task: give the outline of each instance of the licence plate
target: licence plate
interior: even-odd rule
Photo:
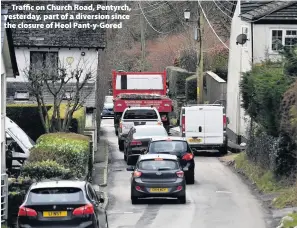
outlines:
[[[150,192],[156,193],[154,192],[159,192],[164,193],[168,192],[168,188],[152,188],[151,187]]]
[[[191,143],[201,142],[203,140],[199,138],[193,139],[195,138],[190,138],[192,139],[187,140]]]
[[[43,213],[43,217],[66,217],[67,215],[67,211],[44,211]]]

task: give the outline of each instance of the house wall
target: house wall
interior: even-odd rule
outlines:
[[[6,108],[6,71],[4,61],[3,63],[4,59],[2,55],[1,62],[1,95],[2,93],[1,100],[1,174],[6,173],[6,141],[5,126]]]
[[[97,51],[94,49],[83,49],[79,50],[78,48],[74,48],[69,50],[69,48],[40,48],[16,48],[15,50],[17,62],[19,70],[20,75],[15,78],[9,78],[8,81],[14,81],[23,82],[28,80],[25,73],[28,68],[30,64],[30,51],[43,51],[58,52],[59,58],[63,66],[67,66],[68,69],[74,69],[78,66],[82,69],[86,69],[86,71],[90,69],[94,76],[95,77],[97,73]],[[69,67],[67,60],[74,60]],[[85,52],[85,56],[81,56],[81,52]],[[71,80],[74,81],[76,80]]]
[[[254,24],[254,32],[255,36],[254,41],[254,49],[253,47],[254,55],[254,63],[257,63],[269,58],[273,60],[277,60],[280,59],[280,55],[277,53],[271,50],[271,44],[272,34],[271,30],[274,29],[297,29],[297,24]]]
[[[243,21],[238,17],[239,13],[239,5],[237,5],[232,22],[231,26],[230,47],[228,66],[227,98],[227,107],[226,114],[229,118],[229,122],[227,132],[228,136],[231,141],[237,142],[237,136],[240,135],[246,138],[246,129],[248,121],[247,122],[248,117],[244,115],[244,111],[241,107],[241,102],[239,84],[241,77],[241,72],[245,72],[251,69],[252,47],[250,37],[251,39],[251,27],[249,23]],[[248,31],[247,34],[248,41],[244,45],[236,44],[236,39],[238,35],[242,33],[244,27],[246,27]]]

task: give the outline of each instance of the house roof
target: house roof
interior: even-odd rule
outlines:
[[[15,76],[20,74],[19,73],[16,59],[15,52],[13,42],[12,33],[10,28],[5,28],[5,23],[10,20],[5,20],[4,14],[5,15],[7,15],[8,11],[9,10],[3,9],[1,11],[1,49],[3,53],[3,48],[5,37],[5,35],[7,39],[10,56],[12,69]]]
[[[27,82],[7,82],[7,104],[20,104],[18,103],[27,104],[36,104],[36,102],[35,98],[32,93],[30,93],[29,85],[29,83]],[[95,108],[95,83],[87,83],[83,88],[81,92],[81,96],[86,97],[85,101],[84,106],[85,107]],[[19,101],[14,100],[15,92],[19,92],[22,91],[28,91],[30,94],[29,96],[29,100]],[[44,97],[45,104],[53,104],[53,96],[49,91],[47,88],[44,92]],[[75,83],[67,83],[64,87],[66,91],[70,91],[75,85]]]
[[[283,21],[296,20],[297,18],[297,1],[249,1],[251,2],[242,1],[241,4],[241,16],[242,20],[251,21],[255,22],[258,21],[262,20],[275,21]]]
[[[11,30],[13,31],[14,45],[17,47],[41,47],[72,48],[90,48],[103,49],[106,45],[106,29],[100,28],[95,29],[79,28],[53,28],[45,29],[47,28],[40,29],[16,28]],[[2,1],[2,6],[9,7],[9,14],[21,14],[26,15],[29,13],[40,15],[53,15],[57,14],[61,15],[67,13],[75,16],[79,13],[96,15],[100,14],[105,15],[107,11],[97,10],[90,14],[91,11],[57,10],[31,11],[13,10],[11,6],[14,3],[19,4],[19,1]],[[44,24],[50,22],[67,24],[71,22],[77,22],[83,24],[89,23],[92,24],[98,24],[98,20],[93,19],[64,21],[56,19],[58,20],[50,20],[46,22],[42,21],[41,22],[32,20],[22,20],[22,22],[29,24]],[[63,6],[77,4],[82,4],[81,2],[69,1],[30,1],[30,5],[46,6],[51,4]],[[88,4],[92,3],[97,4],[106,4],[106,1],[88,1]],[[11,20],[12,23],[19,24],[21,20]],[[104,22],[104,20],[100,20],[100,22]]]

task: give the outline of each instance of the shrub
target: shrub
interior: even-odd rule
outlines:
[[[70,127],[70,131],[72,132],[79,133],[83,133],[85,126],[85,109],[82,107],[73,113],[72,121]],[[60,116],[62,121],[64,117],[67,107],[67,105],[65,104],[61,104],[60,107]],[[49,118],[51,119],[53,114],[54,108],[53,106],[48,112]]]
[[[72,177],[73,177],[71,170],[69,169],[64,168],[63,166],[52,160],[44,160],[46,161],[31,162],[27,163],[22,169],[22,173],[21,175],[25,177],[28,176],[31,178],[38,180],[55,178],[68,179]]]
[[[7,116],[20,126],[21,129],[25,131],[32,140],[36,141],[39,136],[45,133],[45,131],[43,127],[42,126],[41,128],[42,124],[38,108],[39,107],[35,104],[8,104],[6,108]],[[47,105],[47,110],[49,110],[52,106],[53,105]]]
[[[86,175],[86,167],[88,163],[88,157],[90,152],[89,143],[89,137],[73,133],[51,133],[49,134],[44,134],[38,138],[37,143],[30,151],[29,162],[37,162],[45,160],[50,158],[67,169],[69,169],[73,172],[76,177],[82,177]]]
[[[291,83],[292,81],[290,78],[285,76],[283,72],[283,68],[270,63],[264,63],[260,66],[253,66],[252,70],[248,72],[244,73],[242,79],[240,83],[240,87],[242,96],[243,105],[242,106],[248,115],[257,123],[263,127],[266,132],[270,135],[275,136],[279,136],[280,120],[280,104],[282,97],[284,93]]]
[[[191,76],[187,78],[186,79],[186,102],[188,103],[190,101],[195,101],[196,104],[197,100],[197,77],[198,76],[195,75]]]

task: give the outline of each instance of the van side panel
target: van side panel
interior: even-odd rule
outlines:
[[[204,136],[205,144],[210,144],[214,145],[219,144],[223,144],[224,140],[223,129],[223,108],[219,107],[205,107],[204,109],[205,117]]]
[[[193,144],[204,144],[204,130],[205,118],[203,110],[201,111],[199,107],[186,107],[185,110],[185,136],[187,140],[191,138],[196,137],[201,141],[199,142],[192,143],[188,141],[190,145]],[[200,129],[201,131],[198,130]]]

